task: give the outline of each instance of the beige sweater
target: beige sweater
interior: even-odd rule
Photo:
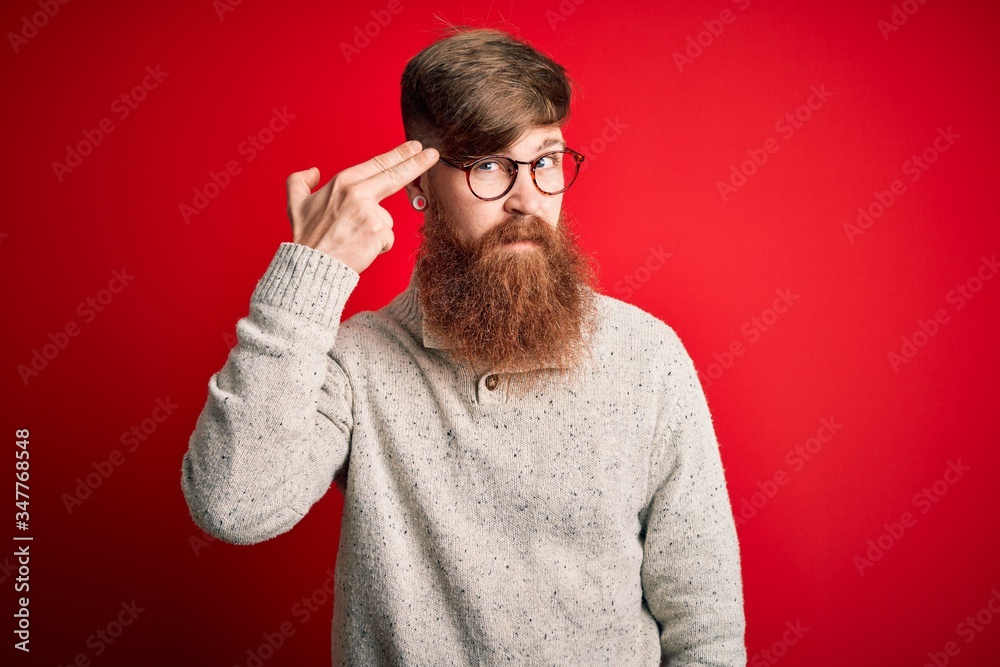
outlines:
[[[739,549],[714,428],[692,361],[673,329],[648,313],[604,294],[598,297],[602,321],[592,357],[577,385],[549,385],[518,400],[485,374],[457,364],[432,336],[425,336],[413,282],[386,307],[339,320],[360,275],[336,259],[302,245],[283,242],[251,298],[249,315],[237,322],[238,341],[223,368],[209,379],[207,400],[183,458],[181,485],[195,523],[208,533],[233,544],[254,544],[290,530],[335,482],[345,498],[335,576],[332,654],[334,665],[493,665],[742,666],[746,661]]]

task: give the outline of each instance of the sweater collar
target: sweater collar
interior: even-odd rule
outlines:
[[[392,305],[393,312],[416,339],[422,341],[425,348],[444,349],[450,349],[454,347],[444,340],[439,338],[430,330],[425,330],[423,318],[423,313],[418,294],[416,279],[416,269],[414,268],[411,272],[408,284],[405,290],[397,296]]]

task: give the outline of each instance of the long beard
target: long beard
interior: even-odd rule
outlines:
[[[419,249],[415,276],[426,328],[455,348],[449,350],[458,361],[470,364],[478,373],[489,369],[501,373],[501,380],[519,396],[533,389],[552,375],[552,370],[525,372],[528,366],[558,368],[560,376],[572,376],[590,352],[590,342],[597,327],[596,272],[589,258],[579,247],[562,211],[556,229],[539,216],[509,216],[469,244],[455,233],[455,225],[432,198],[421,231],[425,239]],[[505,245],[516,240],[533,240],[538,247],[513,249]]]

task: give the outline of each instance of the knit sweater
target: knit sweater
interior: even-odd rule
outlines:
[[[332,655],[334,665],[484,665],[745,666],[746,660],[739,549],[714,427],[693,363],[675,332],[659,319],[632,305],[598,293],[600,324],[589,361],[574,383],[554,383],[518,397],[492,376],[455,361],[442,342],[424,329],[414,280],[385,307],[340,321],[345,303],[361,277],[343,262],[303,245],[283,242],[251,297],[249,314],[237,322],[237,342],[223,368],[209,379],[207,400],[182,461],[181,485],[194,522],[208,533],[233,544],[255,544],[289,531],[334,484],[344,493],[344,507],[335,573]]]

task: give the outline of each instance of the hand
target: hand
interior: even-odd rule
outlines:
[[[295,243],[306,245],[336,258],[360,274],[378,255],[391,249],[394,241],[392,217],[378,202],[402,188],[432,167],[440,157],[436,149],[422,149],[419,141],[408,141],[388,152],[339,172],[322,188],[313,193],[320,181],[320,173],[317,167],[291,174],[287,181],[288,211]]]

